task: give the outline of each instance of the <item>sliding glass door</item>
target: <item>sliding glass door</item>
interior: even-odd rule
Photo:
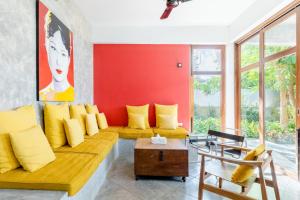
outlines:
[[[300,95],[300,86],[297,80],[299,77],[297,70],[300,66],[297,66],[297,55],[299,55],[297,48],[297,36],[297,25],[300,30],[300,23],[296,23],[298,14],[300,16],[299,10],[295,9],[267,26],[257,33],[246,40],[236,45],[237,54],[238,56],[236,73],[237,79],[236,81],[237,89],[236,101],[238,102],[236,107],[237,113],[236,127],[240,130],[239,134],[246,135],[249,146],[255,146],[261,143],[265,143],[269,149],[272,149],[275,163],[280,170],[279,171],[295,178],[298,171],[297,167],[296,142],[296,127],[300,127],[296,119],[300,117],[296,113],[299,106],[299,99],[296,97]]]

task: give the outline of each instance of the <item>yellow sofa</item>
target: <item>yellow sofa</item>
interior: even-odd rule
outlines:
[[[7,189],[34,189],[51,190],[68,191],[69,196],[73,196],[83,187],[112,149],[113,145],[118,141],[118,133],[108,132],[106,133],[99,133],[87,139],[79,145],[73,148],[65,146],[54,149],[56,160],[36,172],[31,173],[20,168],[1,174],[0,175],[0,188]]]

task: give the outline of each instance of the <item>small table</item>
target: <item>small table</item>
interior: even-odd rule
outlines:
[[[147,138],[139,138],[136,142],[134,152],[134,168],[136,179],[137,180],[139,176],[178,176],[182,177],[183,182],[188,175],[188,148],[182,140],[178,139],[168,139],[167,144],[163,145],[152,144],[151,139]]]

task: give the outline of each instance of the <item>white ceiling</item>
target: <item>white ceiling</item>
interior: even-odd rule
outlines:
[[[206,25],[213,26],[228,26],[244,12],[252,4],[257,0],[194,0],[181,4],[179,7],[175,8],[167,20],[161,20],[159,19],[165,8],[166,0],[83,0],[74,0],[89,23],[92,27],[111,26],[121,27],[128,26],[202,26]]]

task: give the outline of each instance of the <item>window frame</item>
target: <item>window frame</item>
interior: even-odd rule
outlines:
[[[226,106],[225,108],[226,101],[225,97],[226,93],[226,76],[225,72],[226,64],[226,57],[225,59],[226,53],[226,49],[225,45],[191,45],[191,83],[190,87],[191,95],[191,129],[193,133],[193,127],[194,107],[194,87],[193,89],[194,83],[194,75],[199,75],[203,76],[208,75],[220,75],[221,79],[220,96],[220,108],[221,126],[221,130],[224,131],[226,127],[225,122],[226,124]],[[220,71],[193,71],[193,62],[192,58],[194,49],[216,49],[221,51],[221,67]]]
[[[300,105],[300,81],[298,77],[300,77],[300,1],[296,2],[293,2],[269,19],[267,20],[234,43],[235,59],[234,57],[235,67],[235,87],[235,122],[236,134],[240,136],[241,132],[241,74],[247,71],[259,67],[259,134],[260,143],[265,143],[265,97],[264,72],[266,63],[270,62],[283,57],[294,54],[296,55],[296,97],[296,110],[295,112],[299,111]],[[265,32],[288,19],[291,15],[296,15],[296,46],[291,47],[287,49],[265,57]],[[256,35],[259,35],[259,61],[260,62],[241,67],[241,46],[242,44]],[[297,166],[298,180],[300,180],[300,155],[296,153]],[[296,112],[296,129],[300,129],[300,114]],[[300,147],[297,146],[298,134],[297,133],[296,144],[296,152]],[[296,174],[292,174],[291,178],[292,176]]]

